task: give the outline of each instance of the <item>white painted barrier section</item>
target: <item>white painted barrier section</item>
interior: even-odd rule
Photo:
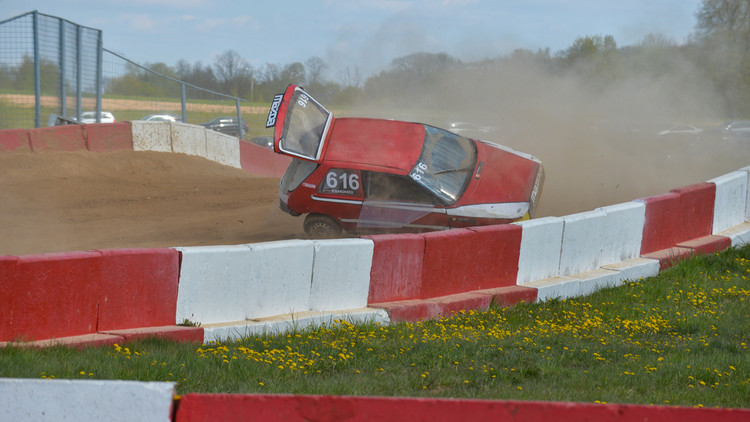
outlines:
[[[750,243],[750,223],[746,222],[722,231],[715,234],[719,235],[729,237],[731,241],[731,246],[742,246]]]
[[[525,284],[524,287],[531,287],[537,289],[537,302],[542,302],[553,299],[565,299],[578,296],[580,289],[580,280],[572,276],[557,276],[538,280]]]
[[[176,248],[182,255],[176,314],[178,324],[186,319],[203,324],[230,322],[310,310],[310,289],[313,268],[314,246],[312,241],[290,240],[249,245],[192,247]]]
[[[172,411],[176,384],[168,382],[40,379],[26,379],[0,378],[0,420],[32,422],[41,421],[65,421],[88,422],[113,421],[168,422],[172,420]]]
[[[132,121],[131,124],[133,149],[136,151],[147,151],[172,152],[172,146],[170,122],[159,122],[137,121]]]
[[[746,205],[748,190],[748,173],[744,171],[735,171],[707,181],[716,184],[716,192],[714,204],[713,229],[713,235],[734,226],[743,223],[745,219]]]
[[[287,240],[283,241],[269,242],[248,245],[251,250],[250,272],[247,287],[250,291],[249,299],[244,305],[245,319],[253,319],[310,310],[310,294],[314,255],[314,242],[309,240]]]
[[[310,293],[310,309],[314,311],[352,309],[366,307],[369,290],[370,273],[372,262],[374,243],[368,239],[334,239],[315,241],[315,257],[312,275],[312,287]]]
[[[602,266],[602,268],[617,271],[620,273],[617,281],[620,282],[631,280],[635,281],[641,279],[656,276],[660,270],[660,264],[658,260],[637,257],[629,260],[609,264]]]
[[[200,324],[245,320],[246,303],[250,300],[250,289],[246,287],[251,271],[252,251],[246,244],[236,246],[213,246],[176,248],[182,255],[177,299],[176,322],[181,323],[186,319]]]
[[[640,256],[646,207],[644,203],[638,202],[628,202],[599,208],[605,215],[605,221],[600,241],[599,266],[611,263],[629,260]]]
[[[600,209],[585,212],[562,217],[564,222],[560,263],[559,275],[564,276],[584,272],[599,267],[606,220],[606,214]]]
[[[518,271],[516,284],[520,285],[537,280],[555,276],[558,274],[560,263],[560,253],[564,221],[557,217],[546,217],[513,223],[522,227],[522,236],[519,254]]]
[[[390,323],[388,313],[383,309],[363,308],[334,312],[315,312],[311,311],[293,314],[282,315],[257,321],[251,321],[241,324],[234,323],[209,325],[204,327],[204,343],[213,342],[223,342],[264,334],[273,335],[320,327],[321,325],[331,326],[335,324],[337,320],[342,320],[352,324],[361,324],[373,322],[386,325]]]
[[[235,137],[230,136],[213,131],[205,130],[207,154],[206,158],[221,164],[237,168],[241,168],[240,153],[240,141]]]
[[[170,123],[171,130],[172,148],[173,152],[199,156],[207,158],[206,137],[206,130],[203,126],[181,123]]]

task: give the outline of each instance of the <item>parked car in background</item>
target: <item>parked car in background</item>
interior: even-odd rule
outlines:
[[[140,120],[144,121],[165,122],[177,122],[181,120],[171,115],[165,114],[153,114],[145,117]]]
[[[95,111],[82,112],[81,117],[78,121],[83,124],[97,123],[97,115]],[[114,116],[111,112],[103,111],[100,114],[100,123],[115,123],[116,120]]]
[[[371,118],[336,118],[301,88],[291,84],[285,92],[275,97],[267,118],[267,127],[274,127],[274,152],[293,157],[279,184],[280,208],[293,216],[307,214],[302,226],[309,235],[319,237],[337,237],[343,230],[359,233],[370,232],[423,231],[506,223],[531,218],[542,188],[544,172],[541,162],[531,155],[489,142],[471,139],[426,124]]]
[[[662,136],[673,135],[696,135],[704,131],[701,129],[689,124],[676,124],[667,129],[659,132],[658,135]]]
[[[273,150],[273,137],[265,136],[260,136],[258,137],[253,137],[249,139],[249,142],[253,143],[257,145],[265,147],[270,149]]]
[[[727,122],[721,125],[720,129],[725,140],[750,140],[750,121],[730,121],[732,122]]]
[[[208,122],[200,123],[200,125],[212,130],[225,134],[233,136],[240,136],[240,127],[237,122],[239,120],[235,117],[230,117],[224,116],[222,117],[218,117]],[[243,120],[241,121],[242,135],[243,136],[248,133],[249,127],[247,123]]]

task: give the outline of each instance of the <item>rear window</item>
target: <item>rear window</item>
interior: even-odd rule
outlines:
[[[323,140],[326,135],[330,119],[331,113],[309,96],[303,90],[296,90],[292,96],[284,123],[283,132],[279,145],[281,151],[314,160],[319,159]]]

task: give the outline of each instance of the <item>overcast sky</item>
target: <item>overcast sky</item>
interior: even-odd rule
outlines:
[[[213,64],[217,55],[231,49],[236,51],[254,67],[269,63],[284,65],[317,56],[328,63],[330,76],[346,68],[357,69],[364,78],[385,69],[393,59],[415,52],[446,53],[465,62],[505,55],[520,47],[533,50],[549,48],[552,55],[565,49],[579,37],[590,35],[612,35],[619,46],[637,44],[649,33],[657,33],[683,44],[694,29],[701,0],[266,0],[262,1],[244,0],[0,0],[0,21],[34,10],[103,31],[104,47],[141,64],[160,62],[173,66],[182,58],[190,63]]]

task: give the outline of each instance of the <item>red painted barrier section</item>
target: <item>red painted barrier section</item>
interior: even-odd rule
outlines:
[[[714,183],[701,183],[670,191],[669,193],[640,199],[646,206],[641,254],[647,254],[661,250],[671,248],[681,242],[712,234],[713,215],[716,187]]]
[[[669,248],[675,245],[679,236],[681,220],[679,216],[680,196],[675,192],[668,193],[640,199],[646,206],[641,251],[641,255]]]
[[[179,253],[176,249],[163,248],[159,249],[100,250],[101,260],[99,277],[100,285],[98,331],[172,325],[176,323],[175,319],[178,288],[179,268]]]
[[[132,130],[130,122],[120,122],[116,123],[110,123],[88,124],[82,126],[86,143],[87,149],[92,152],[108,152],[133,149],[132,142]]]
[[[731,238],[723,236],[709,235],[676,244],[679,247],[686,248],[690,248],[697,254],[712,254],[727,249],[731,246]]]
[[[715,201],[716,187],[715,183],[701,183],[677,189],[670,191],[680,194],[681,226],[683,230],[680,237],[677,242],[685,241],[712,234],[713,218],[714,207]]]
[[[426,242],[420,298],[438,297],[470,291],[515,285],[518,268],[518,258],[520,251],[521,234],[522,228],[516,225],[498,225],[468,229],[460,229],[428,233],[424,235]]]
[[[520,303],[530,303],[535,302],[537,298],[538,290],[535,288],[519,286],[512,286],[495,289],[482,290],[481,293],[492,295],[492,303],[501,307],[508,307]]]
[[[363,422],[367,421],[418,422],[492,421],[533,422],[543,421],[566,422],[594,421],[601,422],[639,422],[648,421],[671,422],[702,422],[720,420],[724,422],[746,422],[750,416],[750,409],[719,409],[676,407],[557,402],[451,399],[300,395],[187,394],[181,397],[177,403],[174,422],[220,422],[224,421],[305,422]]]
[[[97,327],[97,307],[98,303],[100,254],[93,252],[73,252],[18,257],[13,268],[4,266],[7,277],[0,281],[3,285],[0,300],[0,341],[11,341],[20,340],[27,341],[94,333]]]
[[[371,271],[370,276],[370,287],[368,299],[368,303],[377,302],[386,302],[416,298],[420,295],[425,242],[424,236],[415,234],[395,234],[393,235],[376,235],[364,237],[373,241],[374,245]]]
[[[47,127],[35,129],[30,131],[30,138],[32,151],[36,152],[47,151],[79,151],[86,150],[86,145],[82,125],[66,125],[62,126]]]
[[[290,157],[275,153],[268,148],[257,145],[246,141],[239,142],[240,148],[240,164],[242,169],[248,172],[262,176],[268,177],[281,178],[286,170],[291,161]]]
[[[22,129],[11,129],[9,130],[4,130],[0,131],[0,153],[7,152],[31,152],[31,144],[28,130]]]

